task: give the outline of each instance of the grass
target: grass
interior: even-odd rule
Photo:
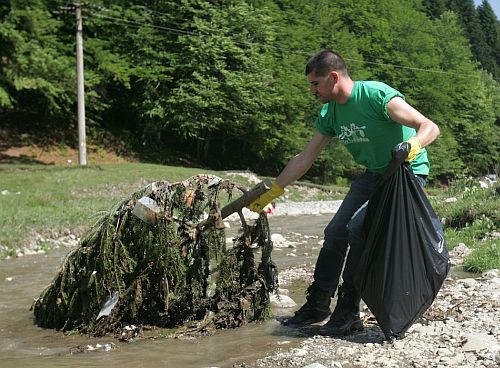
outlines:
[[[472,272],[483,272],[490,269],[500,269],[500,240],[499,236],[500,226],[499,210],[500,206],[500,188],[498,184],[489,188],[481,188],[477,180],[469,177],[462,177],[453,182],[448,189],[434,193],[431,201],[438,216],[443,219],[446,240],[450,249],[462,243],[474,251],[464,262],[464,270]]]
[[[500,248],[498,245],[498,241],[492,240],[485,240],[464,262],[464,269],[467,271],[477,273],[492,269],[499,269],[500,259]]]
[[[78,233],[92,224],[96,213],[108,209],[118,201],[152,182],[163,180],[174,182],[183,180],[193,175],[210,172],[198,169],[131,163],[125,164],[107,164],[83,167],[76,166],[36,165],[0,165],[0,237],[0,258],[14,254],[17,248],[22,248],[30,239],[30,234],[35,231],[42,234],[59,233],[69,230]]]

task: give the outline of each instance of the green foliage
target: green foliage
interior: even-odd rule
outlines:
[[[109,134],[121,139],[143,159],[152,162],[171,162],[179,157],[201,166],[216,169],[251,169],[264,175],[276,175],[311,137],[319,103],[309,95],[303,68],[311,55],[323,48],[335,49],[344,56],[354,79],[379,79],[399,89],[410,103],[441,127],[442,137],[429,148],[433,179],[446,181],[466,170],[472,176],[494,171],[500,143],[497,121],[500,115],[498,68],[498,26],[487,0],[476,10],[472,1],[368,1],[233,0],[228,2],[196,0],[149,2],[96,0],[83,3],[83,21],[86,110],[89,139],[97,140]],[[56,0],[11,0],[0,4],[0,118],[24,132],[29,128],[43,131],[50,141],[59,140],[62,132],[69,145],[74,145],[76,133],[66,127],[75,125],[75,21],[72,6]],[[333,142],[321,155],[308,174],[308,178],[326,182],[349,176],[359,169],[339,145]],[[65,129],[50,131],[54,124]]]
[[[468,257],[466,259],[463,266],[465,270],[469,272],[480,273],[493,269],[498,268],[500,264],[500,247],[498,239],[494,240],[487,240],[480,248],[476,250]]]
[[[497,22],[496,17],[491,7],[487,1],[483,1],[479,8],[475,9],[473,0],[448,0],[449,8],[458,14],[460,22],[463,27],[470,42],[472,52],[476,60],[480,62],[483,68],[495,76],[497,76],[498,60],[495,60],[496,49],[496,32]]]
[[[437,75],[434,81],[432,91],[428,90],[423,95],[430,97],[426,105],[430,111],[429,115],[441,126],[442,136],[439,141],[429,147],[430,152],[436,147],[436,157],[431,156],[431,164],[434,165],[431,175],[439,177],[452,177],[463,172],[463,168],[467,167],[471,175],[477,175],[488,172],[493,166],[498,153],[499,131],[495,125],[494,94],[492,90],[491,79],[474,70],[474,65],[470,63],[471,54],[467,47],[465,39],[460,35],[460,30],[455,13],[445,12],[435,23],[435,33],[440,36],[436,39],[436,47],[442,51],[438,65],[454,74],[453,83],[449,83],[450,75]],[[474,94],[468,92],[472,90]]]
[[[334,140],[319,156],[309,173],[309,177],[314,178],[314,181],[322,184],[335,183],[342,178],[350,177],[357,170],[361,172],[362,168],[356,164],[347,150],[339,141]]]
[[[46,124],[50,122],[49,118],[60,118],[70,113],[76,90],[74,60],[71,48],[61,40],[62,22],[54,18],[43,2],[39,0],[30,2],[12,0],[1,6],[4,14],[0,21],[0,108],[4,108],[22,112],[35,120],[44,119]]]
[[[439,18],[441,15],[446,9],[446,0],[422,0],[423,6],[424,4],[425,11],[428,16],[433,19]]]
[[[500,227],[500,220],[498,210],[498,200],[497,189],[494,187],[486,189],[480,187],[476,179],[469,177],[463,177],[452,182],[450,188],[443,194],[450,198],[456,198],[456,202],[451,202],[441,201],[436,204],[436,210],[441,216],[445,218],[445,228],[449,227],[459,229],[471,226],[477,221],[476,225],[488,232],[493,231],[488,224],[491,223],[498,228]]]
[[[260,43],[266,43],[273,34],[265,27],[269,20],[262,11],[252,10],[248,5],[238,2],[229,6],[217,7],[208,2],[198,2],[199,8],[186,16],[195,29],[189,31],[193,34],[179,36],[178,45],[180,51],[174,75],[180,75],[166,101],[169,107],[165,117],[168,122],[165,128],[174,133],[186,143],[192,146],[198,157],[204,160],[217,155],[234,154],[240,159],[245,159],[234,150],[238,147],[252,157],[258,154],[253,147],[273,147],[273,115],[269,110],[273,95],[272,91],[273,79],[270,71],[265,68]],[[271,136],[262,134],[261,130],[270,130]]]
[[[484,0],[476,9],[472,0],[423,0],[423,4],[426,12],[430,18],[437,19],[448,10],[453,11],[459,18],[462,28],[465,32],[476,60],[480,62],[483,68],[493,75],[496,79],[499,73],[498,42],[499,33],[498,29],[499,25],[497,18],[488,0]]]
[[[441,134],[437,141],[426,148],[429,153],[431,169],[430,174],[430,180],[441,182],[446,182],[455,175],[464,171],[465,165],[461,157],[455,154],[459,148],[459,144],[455,139],[450,129],[446,126],[441,126]]]
[[[446,240],[449,248],[453,248],[461,242],[473,250],[470,256],[465,259],[464,267],[467,271],[476,272],[482,272],[494,268],[500,267],[500,243],[498,237],[498,230],[500,226],[500,218],[498,209],[500,209],[499,188],[498,184],[489,188],[482,188],[476,179],[467,176],[463,176],[451,182],[450,187],[437,197],[433,197],[433,206],[437,214],[443,219]]]
[[[498,64],[500,59],[500,51],[497,46],[500,38],[500,35],[498,29],[498,20],[491,6],[488,1],[484,1],[477,9],[477,15],[480,26],[480,29],[483,35],[485,44],[481,44],[480,46],[478,58],[484,68],[492,74],[494,78],[500,77],[500,65]]]

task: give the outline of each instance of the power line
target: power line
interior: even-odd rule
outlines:
[[[142,27],[155,29],[161,32],[168,32],[199,37],[210,37],[214,34],[183,30],[178,28],[163,26],[155,24],[135,21],[97,13],[95,10],[87,13],[92,17],[100,18],[114,23],[137,28],[138,29]],[[345,61],[389,68],[403,69],[422,72],[457,76],[457,72],[449,72],[442,70],[421,68],[396,64],[362,60],[344,57]],[[278,46],[257,44],[262,48],[300,55],[309,56],[313,53],[292,49],[283,48]],[[103,11],[112,13],[117,11],[94,4],[86,3],[89,7]],[[251,46],[256,44],[248,41],[243,41],[233,40],[235,44],[246,46]],[[154,13],[160,15],[170,16],[168,14],[152,10],[142,7],[145,12]],[[468,74],[459,74],[463,76],[475,77],[478,75]],[[431,32],[427,32],[416,29],[422,32],[432,34]],[[90,19],[90,17],[84,16],[84,19]],[[496,81],[500,81],[500,79],[491,78]],[[55,1],[65,1],[63,0],[52,0]]]
[[[182,34],[184,34],[201,37],[208,37],[213,35],[207,33],[195,32],[182,30],[170,27],[159,26],[152,24],[133,21],[97,14],[92,15],[101,18],[115,21],[115,23],[126,23],[134,26],[138,28],[143,27],[156,29],[160,31],[167,31]],[[448,72],[441,70],[434,70],[416,67],[402,66],[402,65],[361,60],[343,57],[346,61],[366,64],[380,66],[418,71],[451,75],[456,75],[456,72]],[[312,54],[296,50],[287,49],[275,46],[267,45],[264,48],[271,49],[308,56]],[[248,42],[238,41],[233,41],[237,44],[247,46],[252,44]],[[461,75],[467,76],[465,73]],[[469,76],[475,76],[473,75],[468,75]]]
[[[162,31],[167,31],[175,33],[191,35],[198,36],[211,36],[211,34],[206,34],[199,32],[186,31],[184,30],[168,27],[151,24],[128,20],[124,19],[120,19],[113,17],[108,16],[99,14],[91,14],[94,16],[100,18],[112,20],[129,24],[138,27],[136,28],[144,27],[149,28],[153,28]],[[88,19],[90,17],[83,17]]]

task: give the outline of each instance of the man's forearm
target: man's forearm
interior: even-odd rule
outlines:
[[[435,141],[440,134],[440,130],[438,126],[433,122],[431,120],[427,120],[427,122],[420,125],[417,131],[416,136],[420,143],[422,147],[424,147],[430,144]]]
[[[313,161],[307,160],[303,157],[303,153],[301,153],[292,158],[284,169],[275,180],[283,189],[287,186],[300,178],[309,170],[312,165]]]

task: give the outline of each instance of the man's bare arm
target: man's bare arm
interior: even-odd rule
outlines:
[[[331,139],[331,137],[316,133],[310,141],[305,147],[302,152],[292,158],[276,179],[277,184],[283,188],[300,178],[309,170],[313,163],[320,153],[322,149],[326,146]]]
[[[387,103],[387,108],[389,115],[392,119],[400,124],[414,128],[417,132],[416,136],[422,147],[424,147],[432,143],[440,134],[440,129],[435,123],[426,117],[400,97],[394,97]]]

